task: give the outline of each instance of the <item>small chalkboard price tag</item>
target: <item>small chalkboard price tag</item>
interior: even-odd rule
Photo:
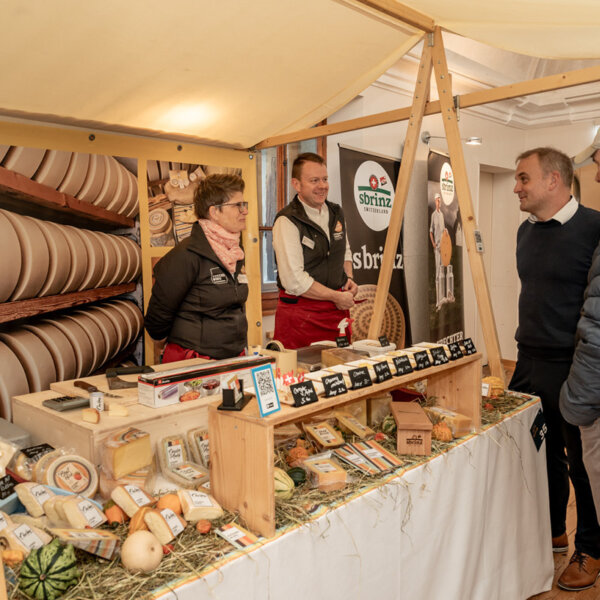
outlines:
[[[396,369],[396,375],[399,376],[407,374],[413,372],[413,368],[407,355],[399,356],[393,358],[394,365]]]
[[[336,338],[336,346],[339,348],[345,348],[350,346],[350,344],[349,340],[347,336],[339,336],[337,337]]]
[[[464,339],[462,344],[464,348],[465,352],[466,355],[470,355],[476,353],[476,349],[471,338],[468,338]]]
[[[434,360],[433,365],[436,366],[450,362],[443,347],[438,347],[436,348],[430,348],[431,354]]]
[[[384,347],[389,346],[389,342],[386,336],[384,335],[378,337],[378,340],[381,346]]]
[[[350,378],[351,382],[351,388],[355,390],[370,386],[372,385],[372,381],[368,372],[368,367],[360,367],[353,369],[349,370],[348,374]]]
[[[318,401],[318,397],[314,385],[312,381],[308,380],[290,385],[290,389],[294,402],[294,407],[301,407]]]
[[[541,409],[539,409],[530,429],[530,432],[537,450],[539,453],[539,451],[547,433],[547,425],[545,421],[543,413]]]
[[[16,479],[8,474],[0,478],[0,500],[4,500],[14,492],[14,488],[18,483]]]
[[[373,368],[375,372],[377,380],[377,383],[381,383],[392,378],[392,374],[389,365],[387,361],[384,361],[373,364]]]
[[[431,367],[432,365],[431,361],[427,352],[428,351],[418,351],[413,354],[416,364],[416,369],[419,370]]]
[[[322,381],[324,386],[325,391],[325,395],[327,398],[336,396],[347,393],[348,389],[345,383],[343,375],[340,373],[336,373],[334,374],[322,377]]]
[[[456,360],[463,357],[463,353],[458,343],[454,342],[454,343],[447,344],[451,354],[450,359],[452,360]]]

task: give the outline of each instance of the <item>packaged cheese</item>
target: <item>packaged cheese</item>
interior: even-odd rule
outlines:
[[[48,485],[48,481],[45,481],[45,476],[49,465],[56,459],[60,457],[64,454],[60,448],[49,452],[40,457],[32,468],[32,475],[34,481]]]
[[[429,417],[434,422],[443,421],[448,424],[452,432],[453,437],[456,438],[460,437],[469,433],[471,429],[471,420],[469,417],[448,409],[436,406],[424,407],[424,410]]]
[[[124,476],[149,466],[153,460],[153,456],[152,447],[149,434],[132,427],[130,427],[111,436],[103,442],[103,464],[108,474],[114,479],[118,479]]]
[[[6,472],[6,468],[17,453],[19,451],[19,447],[11,441],[1,438],[0,439],[0,477],[5,476]]]
[[[52,537],[40,529],[24,524],[13,524],[0,532],[0,541],[10,549],[23,551],[25,555],[29,554],[31,550],[37,549],[51,542]]]
[[[65,518],[64,510],[59,515],[57,505],[63,502],[68,497],[64,496],[55,495],[44,502],[43,506],[45,514],[46,514],[52,527],[66,527],[68,523]]]
[[[223,510],[214,498],[204,491],[190,490],[178,490],[178,495],[180,500],[184,518],[189,522],[195,522],[201,519],[206,519],[210,520],[220,518],[223,514]]]
[[[188,431],[187,436],[188,444],[193,458],[195,462],[207,468],[211,465],[210,464],[208,430],[205,428],[198,428]]]
[[[96,529],[90,529],[56,528],[49,531],[65,544],[69,543],[78,548],[107,560],[111,560],[120,544],[120,538],[116,535],[110,532]]]
[[[12,518],[13,524],[23,524],[27,525],[32,528],[37,528],[43,530],[47,530],[50,526],[50,520],[45,514],[40,517],[33,517],[25,513],[13,513]]]
[[[0,532],[7,527],[12,524],[12,521],[8,514],[2,511],[0,511]]]
[[[44,485],[32,482],[26,482],[15,485],[15,491],[19,499],[31,516],[36,517],[42,516],[44,512],[43,504],[54,495],[54,492]]]
[[[375,433],[372,429],[361,423],[355,416],[348,412],[336,411],[335,414],[337,420],[342,430],[352,433],[363,439],[374,435]]]
[[[346,484],[347,473],[344,469],[331,459],[325,458],[311,458],[304,461],[303,466],[307,471],[312,485],[322,491],[331,491],[343,488]]]
[[[324,421],[316,424],[303,424],[305,432],[313,438],[321,448],[333,448],[344,444],[344,440],[341,434],[334,429],[330,424]]]
[[[187,524],[184,519],[168,508],[160,510],[154,509],[147,512],[144,516],[144,520],[149,529],[157,538],[162,545],[167,544],[180,534],[185,528]]]
[[[12,470],[21,477],[29,481],[33,479],[33,470],[38,460],[46,454],[53,451],[54,447],[44,443],[26,448],[23,449],[13,457]]]
[[[148,494],[147,492],[135,485],[120,485],[115,487],[111,494],[111,498],[129,517],[133,517],[139,508],[146,506],[150,506],[156,504],[156,499]]]
[[[403,462],[397,457],[386,450],[379,444],[373,440],[363,441],[350,444],[350,447],[361,453],[383,473],[390,471],[398,467],[403,465]]]
[[[88,497],[92,497],[96,494],[98,487],[98,475],[94,466],[90,461],[82,457],[75,455],[65,455],[57,458],[49,463],[43,475],[43,482],[49,485],[77,494]]]
[[[184,487],[194,489],[209,478],[209,474],[207,469],[201,465],[191,462],[188,457],[189,456],[184,438],[180,436],[171,436],[161,440],[158,446],[157,451],[162,473],[164,477]]]
[[[84,529],[87,527],[95,528],[107,521],[107,519],[103,512],[93,503],[89,499],[79,496],[75,496],[69,498],[62,506],[68,522],[71,528],[78,529]]]
[[[133,485],[144,489],[148,489],[149,481],[154,471],[153,466],[149,466],[124,476],[118,479],[112,479],[101,467],[99,475],[99,494],[105,499],[109,499],[114,488],[120,485]]]

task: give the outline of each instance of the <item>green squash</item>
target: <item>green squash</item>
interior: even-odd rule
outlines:
[[[79,578],[74,549],[71,544],[64,545],[56,539],[49,544],[31,552],[22,565],[19,576],[19,585],[21,590],[29,596],[38,600],[53,600],[63,595],[68,588],[76,584]]]
[[[293,480],[295,486],[299,486],[306,481],[306,473],[304,469],[300,467],[294,467],[287,471],[288,476]]]
[[[393,416],[390,414],[385,417],[381,425],[381,432],[392,435],[396,432],[397,426],[396,422]]]

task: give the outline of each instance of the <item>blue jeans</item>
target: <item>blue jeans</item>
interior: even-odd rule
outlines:
[[[560,388],[568,376],[571,361],[552,361],[534,358],[525,355],[519,351],[517,364],[509,386],[511,390],[534,394],[540,397],[545,419],[548,429],[546,437],[546,451],[552,536],[556,537],[566,532],[566,513],[569,495],[569,477],[573,485],[576,501],[577,525],[574,548],[595,558],[600,558],[600,528],[597,518],[589,480],[583,463],[581,438],[579,428],[568,423],[562,417],[559,407],[559,398]]]

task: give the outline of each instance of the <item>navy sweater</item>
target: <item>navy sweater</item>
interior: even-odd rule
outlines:
[[[517,267],[522,286],[519,298],[519,325],[515,336],[521,351],[535,358],[570,359],[575,343],[575,334],[593,253],[600,239],[600,213],[580,205],[574,216],[562,226],[557,220],[533,223],[527,220],[520,226],[517,236]]]

